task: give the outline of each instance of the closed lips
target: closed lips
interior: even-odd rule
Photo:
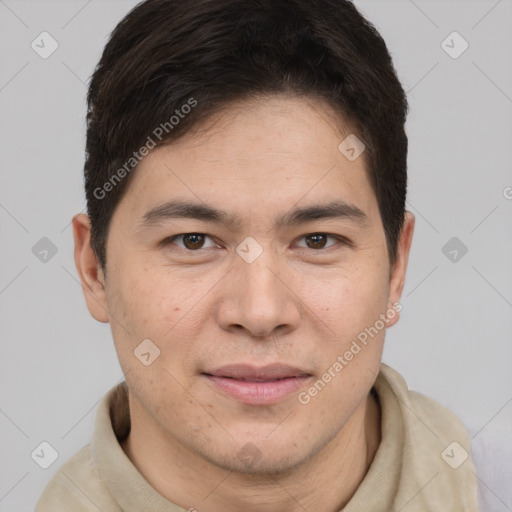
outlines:
[[[264,382],[281,380],[289,378],[297,378],[310,376],[310,374],[297,368],[284,365],[270,365],[263,367],[257,368],[247,365],[242,365],[231,365],[222,367],[215,370],[204,372],[204,374],[215,377],[221,377],[250,382]]]

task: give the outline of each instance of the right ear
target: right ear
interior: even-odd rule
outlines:
[[[105,291],[105,279],[103,270],[91,245],[91,226],[89,217],[84,214],[78,214],[73,217],[72,221],[74,241],[75,242],[74,257],[76,266],[81,282],[83,291],[88,309],[92,316],[97,320],[105,323],[109,322],[109,317]]]

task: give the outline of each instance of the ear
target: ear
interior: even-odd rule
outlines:
[[[75,242],[74,257],[76,266],[81,282],[88,310],[95,319],[101,322],[109,323],[109,317],[105,291],[105,280],[103,271],[95,253],[91,246],[91,226],[89,217],[84,214],[79,214],[74,216],[72,221],[74,241]]]
[[[401,231],[397,249],[397,257],[391,271],[389,287],[389,300],[392,305],[399,302],[404,286],[409,254],[412,241],[415,223],[415,216],[410,212],[406,210],[404,224]],[[399,312],[401,308],[395,309],[397,314],[392,318],[388,318],[387,327],[394,325],[399,319],[400,314]]]

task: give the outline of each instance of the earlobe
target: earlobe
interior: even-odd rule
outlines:
[[[75,242],[74,257],[76,266],[81,282],[87,306],[90,313],[98,321],[107,323],[109,320],[105,289],[105,279],[103,270],[94,251],[91,246],[91,229],[89,217],[84,214],[78,214],[72,219],[74,242]]]
[[[397,249],[397,256],[391,272],[388,304],[398,304],[404,287],[408,260],[413,237],[415,222],[415,216],[410,212],[406,210],[404,223],[401,231]],[[387,326],[389,327],[395,324],[399,319],[400,315],[397,309],[393,306],[393,310],[397,311],[396,315],[388,321]]]

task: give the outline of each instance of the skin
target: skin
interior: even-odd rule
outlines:
[[[108,238],[106,271],[102,270],[90,245],[90,220],[83,214],[74,217],[75,257],[89,311],[99,322],[110,322],[117,353],[128,383],[132,428],[122,448],[150,484],[164,496],[181,507],[210,511],[337,511],[350,500],[369,468],[380,441],[380,409],[370,392],[379,370],[386,328],[382,329],[306,406],[298,401],[298,392],[308,390],[351,344],[360,332],[371,326],[401,298],[415,218],[407,211],[394,266],[390,266],[379,208],[365,170],[365,154],[351,163],[337,148],[351,130],[325,104],[312,99],[276,96],[229,106],[201,127],[168,146],[153,150],[141,163],[111,220]],[[301,388],[272,405],[247,405],[213,387],[203,372],[235,362],[259,367],[278,362],[294,366],[311,375]],[[177,199],[224,210],[238,220],[232,225],[189,218],[167,218],[144,225],[144,215],[155,207]],[[365,223],[349,218],[324,218],[292,225],[276,226],[275,219],[297,208],[322,205],[340,199],[361,209],[367,217]],[[146,367],[132,353],[148,337],[161,351],[159,358]],[[250,264],[237,254],[236,247],[251,235],[264,252]],[[166,239],[188,233],[206,233],[201,249],[185,238]],[[323,248],[311,243],[310,233],[325,233]],[[251,443],[252,461],[240,456],[246,444]],[[398,322],[398,312],[386,327]]]

